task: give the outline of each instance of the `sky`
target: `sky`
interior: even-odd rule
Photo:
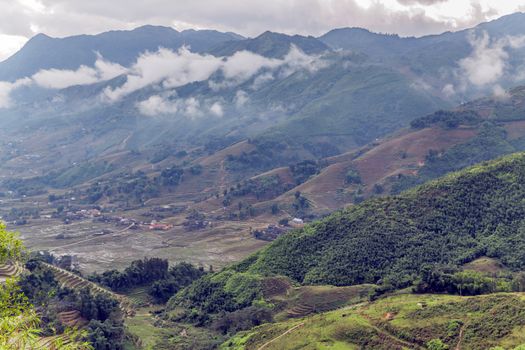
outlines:
[[[267,30],[291,34],[320,35],[331,29],[341,27],[363,27],[376,32],[393,33],[403,36],[420,36],[471,27],[479,23],[518,11],[525,11],[525,0],[308,0],[102,0],[0,0],[0,61],[19,50],[31,36],[42,33],[55,37],[62,37],[80,34],[93,34],[116,29],[131,29],[146,24],[170,26],[178,30],[190,29],[215,29],[223,31],[231,31],[247,36],[255,36]]]

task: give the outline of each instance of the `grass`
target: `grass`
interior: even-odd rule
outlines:
[[[152,303],[153,302],[153,298],[148,294],[148,286],[144,287],[138,287],[131,290],[126,293],[126,295],[135,305],[142,306],[146,306]]]
[[[486,257],[482,257],[473,261],[462,266],[462,270],[470,270],[483,273],[492,274],[508,271],[505,267],[499,260],[491,258]]]
[[[222,345],[223,350],[257,349],[272,339],[278,338],[265,346],[265,350],[278,349],[369,349],[380,350],[409,348],[414,349],[424,349],[427,342],[432,339],[440,339],[453,350],[462,336],[462,350],[484,350],[498,345],[510,350],[525,342],[525,318],[521,316],[525,311],[525,298],[524,294],[508,293],[497,294],[472,297],[464,297],[448,295],[426,295],[406,294],[387,297],[371,303],[363,303],[300,319],[292,319],[272,324],[263,325],[246,332],[241,332]],[[286,331],[301,323],[302,326],[279,338]]]
[[[289,290],[284,300],[286,305],[283,311],[274,317],[278,320],[283,320],[287,318],[293,318],[304,317],[310,314],[324,312],[334,310],[344,306],[358,303],[367,299],[369,292],[373,289],[374,285],[359,285],[347,287],[323,286],[305,286]]]
[[[153,349],[153,347],[159,339],[170,336],[173,333],[168,329],[160,328],[156,327],[153,323],[154,321],[152,317],[149,313],[152,309],[150,308],[143,308],[138,310],[135,317],[126,319],[126,325],[129,332],[137,337],[141,340],[142,345],[144,349]]]

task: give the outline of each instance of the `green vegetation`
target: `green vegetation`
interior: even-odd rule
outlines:
[[[525,207],[522,201],[525,195],[525,154],[516,154],[491,163],[483,164],[443,178],[398,196],[370,200],[362,204],[334,214],[324,220],[283,236],[245,262],[238,265],[238,271],[268,275],[284,275],[304,284],[322,284],[347,285],[376,282],[382,279],[390,279],[395,286],[400,287],[411,284],[426,264],[450,264],[458,266],[482,256],[494,257],[513,270],[523,269],[525,265],[522,253],[525,248]]]
[[[316,161],[310,160],[306,160],[295,164],[289,167],[296,184],[297,185],[301,184],[307,181],[311,177],[319,173],[320,169],[320,165]]]
[[[24,292],[30,284],[22,282],[28,280],[26,275],[21,282],[16,278],[8,278],[0,284],[0,348],[7,350],[30,349],[38,349],[42,348],[39,337],[45,334],[51,330],[52,324],[47,317],[48,313],[42,312],[31,304],[32,299],[41,300],[45,297],[38,286],[29,290],[30,299]],[[21,261],[24,249],[22,243],[16,234],[6,230],[4,224],[0,222],[0,264],[9,263],[17,263]],[[59,349],[68,350],[90,350],[94,348],[85,341],[86,333],[72,330],[65,333],[51,344]],[[59,329],[53,329],[53,332],[64,332],[64,326]],[[53,283],[46,283],[47,288]]]
[[[179,185],[182,180],[184,169],[177,167],[170,167],[162,170],[159,176],[152,178],[148,177],[144,172],[140,171],[133,173],[124,173],[116,175],[109,180],[101,181],[94,183],[87,189],[81,193],[81,198],[88,203],[95,203],[104,198],[109,198],[112,202],[121,201],[127,202],[142,203],[148,199],[153,198],[158,196],[163,188],[169,189]]]
[[[20,260],[24,251],[23,243],[18,237],[18,235],[12,232],[7,231],[5,225],[0,221],[0,264],[5,264],[6,262],[11,260],[16,261]]]
[[[351,168],[349,169],[348,169],[345,175],[345,182],[348,184],[360,184],[362,181],[361,177],[359,173],[356,169],[352,168]]]
[[[440,152],[437,150],[431,150],[426,157],[425,164],[418,172],[417,176],[401,176],[395,180],[392,186],[392,192],[397,193],[414,186],[442,176],[448,173],[459,170],[483,161],[494,159],[500,156],[518,151],[525,150],[525,145],[517,141],[508,140],[506,130],[491,123],[486,122],[481,127],[478,135],[465,143],[457,145],[444,152]]]
[[[521,295],[507,294],[499,294],[476,297],[466,297],[443,295],[418,295],[402,294],[384,298],[371,303],[366,303],[316,315],[300,320],[292,319],[277,323],[263,325],[245,332],[241,332],[221,345],[221,349],[235,350],[246,349],[256,349],[267,343],[264,349],[294,349],[306,347],[317,348],[379,350],[402,349],[453,349],[461,342],[461,350],[488,349],[498,346],[504,349],[518,349],[525,341],[525,336],[521,331],[525,325],[522,315],[525,305],[525,301]]]
[[[246,273],[238,273],[232,270],[225,270],[219,273],[207,275],[199,279],[173,297],[168,303],[168,310],[173,309],[179,306],[185,306],[186,312],[178,318],[201,326],[207,324],[212,321],[212,316],[221,312],[231,312],[251,306],[256,300],[260,300],[264,305],[262,290],[262,279],[260,276]]]
[[[463,271],[458,271],[457,269],[448,267],[425,266],[422,270],[420,279],[416,283],[414,290],[417,293],[444,293],[464,295],[474,295],[516,291],[521,293],[525,287],[525,277],[523,273],[513,274],[494,274],[490,276],[485,273],[467,270]]]
[[[168,260],[157,258],[143,258],[145,259],[133,261],[124,271],[112,270],[106,271],[101,274],[94,274],[88,277],[92,281],[107,287],[117,292],[127,291],[138,286],[148,286],[148,293],[158,302],[165,302],[182,288],[187,286],[205,274],[202,268],[197,268],[190,264],[182,262],[169,268]]]
[[[426,116],[415,119],[410,123],[411,127],[415,129],[420,129],[431,126],[436,125],[446,128],[456,128],[461,125],[473,125],[481,123],[481,118],[476,111],[471,110],[455,111],[448,111],[440,110]]]
[[[254,195],[258,200],[263,199],[272,199],[285,192],[291,188],[283,183],[278,175],[269,175],[267,176],[261,176],[238,183],[235,187],[233,187],[226,193],[224,201],[227,203],[231,202],[231,197],[239,197],[249,195]]]

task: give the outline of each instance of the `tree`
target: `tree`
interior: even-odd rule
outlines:
[[[23,293],[15,278],[10,278],[0,285],[0,349],[5,350],[29,349],[29,350],[42,348],[38,343],[38,337],[41,332],[39,328],[41,321],[35,310],[27,298]],[[4,263],[9,260],[14,261],[20,261],[24,249],[23,244],[16,234],[6,230],[4,224],[0,222],[0,261]],[[65,334],[67,346],[60,346],[61,340],[57,341],[57,349],[70,350],[90,350],[94,349],[88,343],[81,341],[83,335],[75,332]]]
[[[18,237],[18,234],[11,232],[7,231],[4,224],[0,221],[0,264],[4,264],[10,260],[20,260],[24,251],[24,248],[22,242]]]
[[[439,339],[433,339],[426,343],[428,350],[446,350],[450,348]]]

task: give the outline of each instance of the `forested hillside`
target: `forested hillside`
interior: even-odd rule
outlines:
[[[515,270],[524,269],[525,227],[525,153],[519,153],[496,161],[479,165],[422,186],[398,196],[375,199],[334,214],[326,219],[286,235],[236,267],[237,270],[255,273],[284,275],[304,284],[323,284],[346,285],[376,282],[389,276],[395,284],[403,285],[414,279],[415,275],[427,264],[444,264],[461,265],[484,255],[500,259],[506,265]]]

